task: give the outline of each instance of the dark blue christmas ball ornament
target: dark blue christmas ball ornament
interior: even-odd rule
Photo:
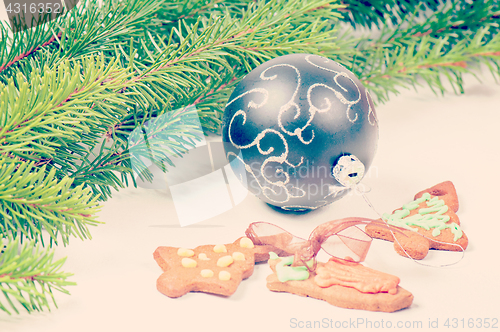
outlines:
[[[222,135],[226,155],[235,174],[251,192],[267,203],[288,210],[300,211],[315,209],[328,204],[343,196],[362,179],[374,157],[378,138],[378,125],[373,103],[367,90],[351,72],[336,62],[316,55],[302,54],[293,54],[279,57],[262,64],[249,73],[237,86],[228,101],[224,114]]]

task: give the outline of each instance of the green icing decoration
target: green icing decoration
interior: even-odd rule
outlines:
[[[285,282],[291,280],[305,280],[309,278],[309,272],[306,266],[298,266],[294,267],[290,266],[293,262],[294,258],[292,255],[288,257],[281,258],[281,260],[276,266],[276,272],[279,282]],[[308,266],[312,267],[313,263],[313,259],[307,262]]]
[[[454,241],[456,241],[463,236],[461,228],[455,223],[446,224],[451,218],[447,215],[443,215],[448,211],[448,207],[445,202],[437,197],[433,197],[432,200],[429,193],[424,193],[421,197],[411,202],[404,205],[401,210],[397,210],[392,214],[384,214],[383,219],[387,221],[388,224],[414,231],[418,231],[417,228],[411,227],[412,226],[420,227],[426,230],[432,229],[432,236],[437,237],[443,229],[449,228],[454,235]],[[425,200],[428,207],[419,209],[417,214],[408,217],[411,210],[417,209],[420,203],[424,202]]]

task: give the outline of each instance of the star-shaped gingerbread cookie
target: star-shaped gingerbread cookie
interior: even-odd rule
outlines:
[[[228,296],[233,294],[242,280],[252,275],[255,263],[254,256],[254,246],[251,240],[245,237],[234,243],[218,245],[203,245],[192,249],[162,246],[157,248],[153,255],[156,261],[164,272],[157,280],[157,289],[162,293],[173,298],[179,297],[189,292],[202,292]]]

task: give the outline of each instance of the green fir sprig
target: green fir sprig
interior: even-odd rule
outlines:
[[[80,238],[89,238],[90,236],[87,226],[98,224],[94,215],[97,211],[96,202],[97,197],[93,197],[89,189],[85,189],[81,186],[72,188],[72,179],[67,176],[59,180],[55,175],[55,168],[46,173],[46,167],[35,168],[34,162],[22,162],[18,158],[0,157],[0,215],[2,216],[0,224],[0,234],[4,237],[12,236],[21,239],[26,238],[43,243],[42,231],[47,232],[50,237],[50,242],[57,244],[59,237],[63,244],[67,244],[70,236],[76,236]]]
[[[378,102],[387,102],[392,94],[398,94],[401,88],[417,87],[424,85],[428,86],[436,93],[442,94],[449,89],[445,83],[446,81],[455,93],[463,93],[463,73],[476,74],[482,66],[489,69],[495,78],[500,72],[499,62],[500,56],[499,32],[500,22],[500,8],[498,3],[493,4],[489,1],[475,1],[471,4],[461,1],[453,1],[452,3],[440,6],[435,12],[427,13],[425,21],[419,20],[415,12],[407,14],[397,26],[383,26],[376,37],[367,36],[359,39],[357,46],[358,52],[349,67],[370,90]]]
[[[18,305],[22,306],[27,312],[40,311],[46,309],[50,310],[50,301],[57,307],[54,298],[53,290],[68,294],[66,286],[76,285],[75,283],[67,280],[72,274],[59,271],[64,263],[65,258],[54,261],[54,250],[40,247],[35,241],[28,241],[20,244],[19,238],[13,238],[8,236],[3,239],[8,241],[5,245],[0,242],[0,244],[3,248],[0,252],[0,290],[4,298],[0,298],[0,310],[10,314],[13,312],[19,314]]]

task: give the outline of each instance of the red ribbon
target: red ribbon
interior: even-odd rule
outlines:
[[[388,226],[385,222],[368,218],[356,217],[350,217],[331,221],[320,225],[315,228],[310,235],[308,240],[295,236],[282,228],[273,224],[265,222],[257,222],[250,224],[245,233],[256,245],[270,245],[280,250],[286,255],[295,255],[293,265],[303,265],[309,268],[306,263],[314,258],[314,264],[312,269],[314,269],[316,264],[315,257],[322,248],[328,254],[339,258],[356,262],[360,262],[364,260],[371,244],[372,238],[357,226],[360,225],[366,225],[370,223],[392,228],[391,229],[404,235],[401,231],[395,228]]]

